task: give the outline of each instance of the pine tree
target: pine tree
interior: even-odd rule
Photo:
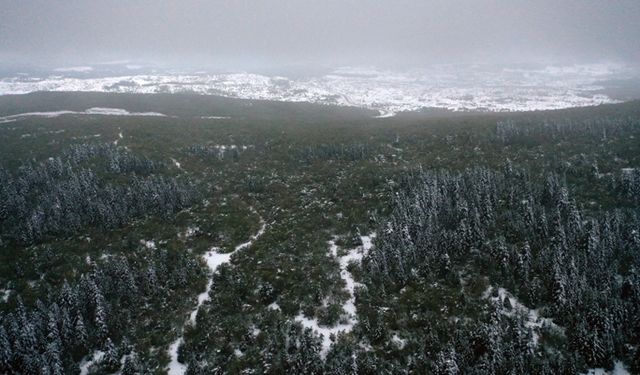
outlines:
[[[448,349],[439,353],[436,361],[435,368],[435,373],[438,375],[455,375],[460,374],[460,370],[457,363],[457,356],[454,349],[450,346]]]
[[[13,357],[13,351],[7,335],[6,331],[2,325],[0,325],[0,373],[8,373],[11,369],[11,364]]]
[[[85,354],[89,347],[88,336],[82,315],[78,313],[75,320],[73,338],[74,336],[74,350],[78,355],[80,357]]]
[[[137,354],[134,353],[126,357],[121,373],[123,375],[138,375],[142,374],[141,369],[140,363]]]
[[[120,356],[115,346],[109,337],[108,339],[107,337],[104,349],[105,354],[101,362],[106,370],[110,372],[115,372],[119,370],[121,366],[120,360]]]
[[[100,342],[106,339],[109,331],[108,327],[107,318],[106,303],[101,293],[97,293],[94,297],[96,302],[94,319],[94,323],[96,328],[96,336]]]
[[[64,370],[63,365],[61,357],[62,356],[62,352],[58,342],[54,341],[50,341],[47,345],[45,356],[49,374],[54,375],[64,375]]]

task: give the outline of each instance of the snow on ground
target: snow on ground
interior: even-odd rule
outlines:
[[[150,250],[156,249],[156,245],[155,241],[151,240],[143,240],[145,239],[141,240],[140,239],[140,243],[146,247],[148,249],[152,249]]]
[[[610,371],[606,371],[605,369],[601,368],[590,369],[585,373],[581,375],[632,375],[625,367],[621,361],[614,361],[614,369]]]
[[[226,116],[202,116],[199,118],[204,119],[214,119],[218,120],[223,119],[229,119],[232,117]]]
[[[6,303],[8,300],[11,294],[12,290],[10,289],[0,289],[0,301],[3,301],[1,302]]]
[[[398,348],[398,349],[402,350],[406,345],[406,341],[408,340],[402,338],[396,333],[392,336],[391,340]]]
[[[79,139],[84,139],[97,138],[101,137],[101,134],[94,134],[92,135],[82,136],[76,137],[72,137],[70,138],[76,140]]]
[[[101,361],[105,354],[103,351],[97,350],[89,356],[81,361],[80,366],[80,375],[85,375],[89,374],[89,371],[90,367],[97,363]]]
[[[0,117],[0,123],[14,122],[29,117],[34,117],[53,118],[65,115],[91,115],[114,116],[147,116],[166,117],[166,115],[158,112],[130,112],[124,109],[96,107],[92,107],[84,111],[74,111],[66,110],[42,112],[29,112]]]
[[[166,115],[161,113],[155,112],[129,112],[128,110],[115,108],[93,107],[83,112],[79,112],[80,114],[95,115],[101,115],[124,116],[147,116],[166,117]]]
[[[233,254],[244,249],[248,248],[263,235],[266,229],[266,223],[254,208],[250,207],[252,213],[260,217],[260,227],[256,234],[252,235],[247,242],[237,245],[231,253],[219,253],[220,248],[214,247],[203,256],[208,267],[213,275],[221,265],[229,262]],[[183,336],[179,336],[169,347],[168,352],[170,358],[170,362],[168,366],[168,375],[181,375],[185,374],[187,367],[178,361],[178,349],[183,341]],[[210,299],[209,293],[213,283],[213,279],[209,278],[205,291],[199,294],[197,300],[197,305],[194,310],[190,313],[188,323],[192,325],[196,325],[196,318],[198,311],[203,304]]]
[[[250,247],[257,239],[263,235],[266,229],[266,224],[261,218],[261,224],[260,228],[257,233],[252,236],[251,237],[247,242],[240,244],[236,246],[234,252]]]
[[[181,335],[181,337],[172,343],[169,348],[168,353],[170,358],[170,362],[167,369],[167,375],[178,375],[185,374],[187,370],[187,365],[183,364],[178,361],[178,350],[179,346],[183,344],[183,339]]]
[[[376,237],[376,233],[372,231],[372,233],[366,236],[362,236],[360,237],[363,244],[362,246],[363,250],[363,255],[366,255],[373,246],[373,241]]]
[[[525,324],[530,330],[532,334],[532,345],[537,347],[539,340],[539,332],[542,327],[550,327],[560,332],[564,332],[564,328],[555,324],[552,319],[540,317],[537,309],[530,309],[523,304],[514,296],[505,289],[503,288],[498,288],[498,297],[490,297],[493,291],[493,287],[489,287],[483,294],[483,298],[492,300],[500,303],[500,306],[503,306],[504,298],[508,298],[512,307],[511,311],[505,309],[501,312],[506,315],[511,316],[516,311],[526,316],[527,320]]]
[[[121,130],[118,134],[118,139],[114,140],[113,144],[117,146],[119,142],[120,139],[123,139],[123,134]]]
[[[180,236],[180,237],[185,238],[190,238],[200,232],[200,228],[196,226],[189,226],[182,235],[181,233]]]
[[[301,313],[293,319],[298,322],[305,328],[309,328],[316,332],[322,339],[322,348],[320,354],[322,359],[325,359],[329,351],[332,344],[331,335],[336,335],[341,332],[350,332],[354,325],[354,321],[344,324],[338,324],[332,327],[319,326],[317,319],[310,319],[306,317]]]
[[[68,72],[85,73],[93,71],[93,68],[89,66],[77,66],[75,67],[67,67],[54,69],[55,72],[61,72],[63,73]]]
[[[267,306],[267,310],[268,309],[275,311],[281,311],[281,309],[279,305],[275,302],[273,302]]]
[[[296,102],[306,102],[345,106],[354,106],[378,111],[378,117],[388,117],[403,111],[414,111],[426,108],[437,108],[459,111],[475,110],[484,111],[513,111],[544,110],[595,105],[617,101],[603,93],[607,81],[639,79],[637,68],[618,64],[594,64],[563,66],[511,66],[471,65],[435,65],[416,70],[395,71],[371,68],[340,68],[321,75],[294,78],[245,73],[209,74],[204,72],[178,73],[167,71],[155,74],[79,77],[76,72],[39,77],[17,75],[0,79],[0,95],[47,91],[140,93],[175,93],[188,92],[206,95],[217,95],[236,98]],[[203,116],[213,118],[218,116]]]
[[[232,255],[236,251],[229,253],[219,253],[219,248],[214,247],[203,256],[204,259],[209,269],[214,273],[220,265],[228,263]],[[212,286],[212,279],[209,279],[205,291],[198,295],[198,302],[196,308],[191,312],[189,320],[190,324],[195,324],[196,315],[199,309],[205,302],[210,299],[209,292]]]
[[[331,327],[321,326],[316,318],[311,319],[306,317],[301,313],[294,317],[295,321],[301,323],[303,327],[312,329],[322,337],[322,344],[321,357],[324,359],[328,353],[332,344],[331,336],[343,332],[347,333],[351,331],[357,322],[357,313],[355,303],[355,288],[361,284],[354,281],[352,274],[347,269],[350,262],[360,262],[362,258],[372,247],[372,239],[375,238],[375,232],[369,235],[360,237],[363,245],[349,250],[344,256],[338,256],[338,247],[333,239],[328,242],[330,254],[338,260],[340,267],[340,274],[345,283],[345,288],[349,294],[349,298],[342,306],[344,311],[347,315],[347,319],[346,323],[341,323]]]
[[[174,164],[178,169],[182,169],[181,167],[181,163],[176,160],[177,159],[172,158],[171,159]]]

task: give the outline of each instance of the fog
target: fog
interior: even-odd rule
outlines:
[[[118,60],[141,61],[178,66],[196,66],[249,68],[299,66],[340,66],[344,65],[415,66],[444,63],[565,63],[607,61],[640,62],[640,0],[440,0],[322,0],[203,1],[84,0],[0,0],[0,62],[55,66],[96,63]]]

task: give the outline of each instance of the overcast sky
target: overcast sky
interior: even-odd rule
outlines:
[[[522,62],[594,62],[606,60],[640,61],[640,0],[318,0],[239,0],[217,1],[191,0],[0,0],[0,61],[29,62],[42,65],[74,65],[124,59],[171,64],[250,67],[254,66],[319,65],[337,66],[350,64],[418,66],[431,63]]]

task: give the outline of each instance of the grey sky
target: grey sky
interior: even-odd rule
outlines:
[[[422,64],[460,62],[565,62],[615,60],[640,61],[640,0],[452,0],[239,0],[217,1],[191,0],[0,0],[0,60],[41,64],[79,64],[121,59],[142,60],[171,64],[225,66],[272,66],[298,64],[328,65],[365,64],[375,65],[394,64],[417,66]]]

